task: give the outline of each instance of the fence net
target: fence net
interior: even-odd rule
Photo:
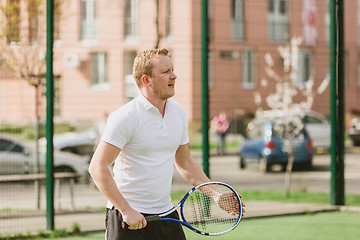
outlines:
[[[245,202],[298,202],[326,204],[330,203],[330,58],[330,24],[329,1],[301,0],[208,0],[209,48],[208,59],[210,170],[210,179],[228,183],[237,189]],[[104,229],[103,219],[96,224],[98,215],[104,212],[107,200],[96,187],[87,172],[90,160],[110,113],[135,98],[139,93],[132,73],[133,61],[139,51],[151,48],[169,48],[177,77],[174,99],[184,107],[189,119],[190,148],[193,157],[199,164],[203,164],[201,121],[201,1],[143,0],[106,1],[86,0],[56,0],[54,6],[54,172],[75,173],[66,177],[57,177],[54,185],[56,226],[71,231],[78,223],[83,231]],[[0,237],[18,234],[39,233],[47,228],[45,179],[46,147],[46,101],[45,72],[46,40],[46,1],[27,0],[5,1],[0,2],[0,228]],[[360,1],[348,0],[343,3],[346,14],[344,67],[346,138],[346,187],[349,201],[359,196],[358,181],[358,134],[359,94],[360,80],[359,35]],[[174,204],[180,195],[191,187],[175,169],[173,177],[172,193]],[[294,162],[290,179],[286,172],[287,162]],[[249,204],[248,216],[262,210]],[[89,220],[94,219],[90,225],[79,215]]]

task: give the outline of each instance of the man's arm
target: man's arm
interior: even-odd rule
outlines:
[[[91,160],[89,168],[89,172],[99,190],[112,202],[116,209],[118,209],[121,213],[125,222],[128,224],[130,229],[140,229],[146,226],[146,221],[144,217],[140,213],[136,211],[131,207],[123,196],[118,189],[109,168],[115,160],[121,151],[122,150],[108,143],[101,141],[98,146]]]
[[[178,171],[182,177],[194,186],[210,181],[210,180],[203,171],[197,162],[192,158],[189,146],[190,145],[186,144],[180,146],[177,150],[175,157],[175,165]],[[208,196],[210,197],[221,207],[222,202],[229,196],[223,194],[216,189],[206,189],[205,187]],[[242,203],[242,207],[244,208],[246,204]],[[243,215],[245,211],[243,208]]]
[[[175,157],[175,165],[177,169],[181,176],[191,184],[194,186],[198,185],[202,183],[209,182],[210,180],[205,174],[199,165],[192,157],[190,151],[189,144],[184,144],[186,145],[182,145],[177,149]]]

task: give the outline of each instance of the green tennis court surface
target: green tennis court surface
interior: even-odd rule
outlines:
[[[243,220],[235,230],[226,234],[214,237],[202,236],[184,228],[187,236],[187,240],[201,240],[205,239],[210,240],[236,240],[240,239],[253,240],[289,240],[287,239],[296,240],[312,239],[321,240],[336,240],[340,239],[355,240],[359,239],[360,231],[360,212],[329,212],[325,213],[321,213],[304,215],[288,216],[275,217]],[[64,238],[58,238],[58,240],[97,240],[104,239],[104,232],[100,232],[79,236],[75,236]]]

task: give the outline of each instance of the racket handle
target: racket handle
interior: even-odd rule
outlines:
[[[153,215],[145,217],[146,221],[149,222],[156,221],[160,221],[160,217],[157,215]],[[122,227],[124,230],[125,226],[127,228],[130,226],[124,221],[122,221]]]
[[[148,222],[155,221],[159,221],[160,219],[161,218],[157,215],[153,215],[145,217],[146,221]]]
[[[123,229],[130,227],[129,226],[126,222],[122,220],[122,221],[121,225]]]

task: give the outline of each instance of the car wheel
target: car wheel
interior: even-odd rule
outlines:
[[[270,165],[264,157],[261,157],[259,163],[259,167],[260,171],[264,173],[269,172],[271,167]]]
[[[245,159],[240,155],[240,168],[243,169],[246,167],[245,163]]]
[[[75,173],[75,172],[71,167],[65,166],[58,166],[60,167],[55,167],[54,172],[66,172]]]
[[[78,154],[78,153],[75,148],[70,147],[66,147],[62,149],[61,150],[61,151],[68,152],[76,154]]]
[[[360,146],[360,140],[353,140],[353,145],[356,146]]]
[[[62,172],[75,173],[76,171],[70,167],[66,166],[58,166],[60,167],[55,167],[54,170],[55,173]],[[77,178],[75,178],[75,183],[78,183],[79,179]]]
[[[307,171],[311,171],[312,169],[312,161],[311,160],[305,163],[305,168]]]

